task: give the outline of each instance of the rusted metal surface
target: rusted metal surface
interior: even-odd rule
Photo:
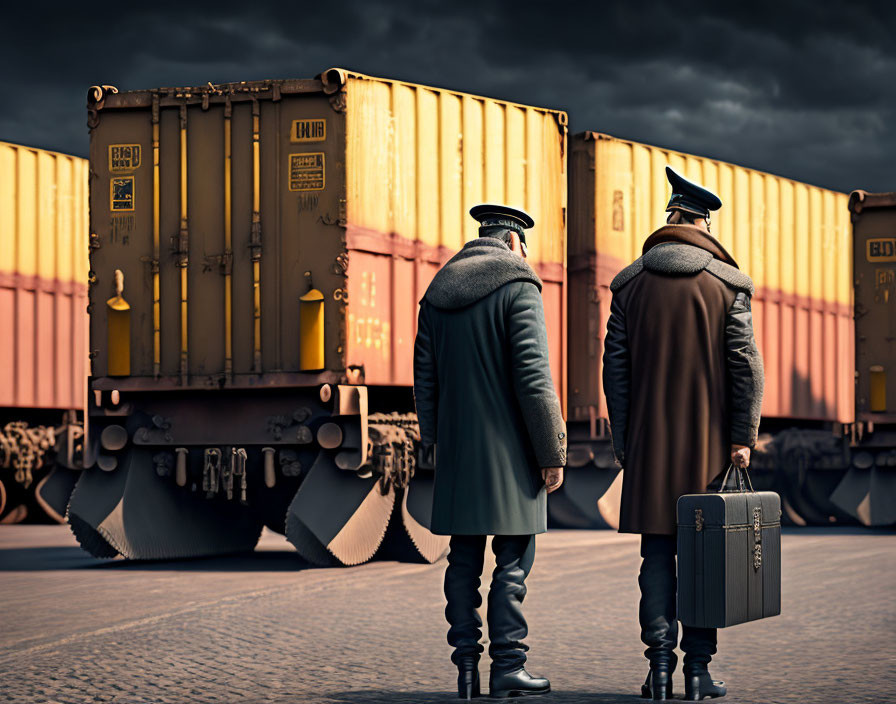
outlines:
[[[322,80],[262,82],[148,91],[91,93],[95,115],[91,132],[92,189],[94,302],[111,296],[113,270],[120,269],[128,281],[159,291],[156,306],[148,295],[131,301],[133,328],[131,375],[125,380],[106,381],[108,313],[95,304],[91,321],[93,368],[97,388],[134,386],[136,377],[153,377],[155,389],[264,386],[270,377],[315,378],[301,373],[299,300],[313,288],[324,296],[324,366],[315,381],[341,380],[375,385],[410,387],[417,302],[440,264],[477,233],[467,210],[477,202],[492,199],[525,207],[536,219],[529,259],[545,281],[544,298],[550,335],[552,369],[558,392],[565,397],[565,296],[566,114],[335,70],[323,73]],[[118,186],[122,199],[109,196]]]
[[[849,204],[853,222],[855,275],[856,375],[856,406],[857,420],[867,423],[896,423],[896,193],[869,194],[862,191],[855,191],[850,195]]]
[[[334,331],[325,341],[326,369],[319,375],[299,375],[311,383],[345,375],[344,356],[338,337],[344,307],[333,294],[345,288],[345,272],[332,267],[344,250],[338,215],[344,201],[344,115],[334,111],[318,80],[230,84],[103,94],[91,132],[91,212],[94,237],[90,263],[93,271],[91,331],[94,376],[101,387],[107,374],[106,313],[98,303],[112,295],[114,269],[121,269],[133,292],[139,286],[158,294],[128,298],[132,308],[131,375],[120,382],[120,389],[136,383],[156,389],[265,386],[277,383],[265,377],[299,374],[299,300],[312,286],[325,294],[325,329]],[[291,140],[293,124],[307,119],[326,123],[326,138],[312,143]],[[315,174],[293,164],[309,154],[316,154],[326,183],[311,183]]]
[[[763,417],[851,422],[854,402],[853,382],[852,259],[845,195],[828,191],[737,166],[593,133],[572,136],[570,163],[570,243],[568,256],[571,330],[581,331],[581,340],[570,347],[570,418],[587,423],[599,434],[608,417],[600,379],[604,335],[611,297],[608,285],[618,271],[639,256],[643,240],[664,221],[663,205],[669,197],[663,169],[667,164],[720,194],[724,206],[713,220],[713,231],[757,285],[752,307],[756,338],[765,362],[766,380]]]
[[[0,408],[25,409],[84,409],[87,364],[86,315],[87,274],[87,161],[66,155],[0,142],[0,334],[5,342],[0,348]]]

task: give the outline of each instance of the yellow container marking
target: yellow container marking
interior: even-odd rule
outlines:
[[[114,144],[108,146],[108,167],[110,173],[117,173],[133,171],[139,168],[142,162],[142,150],[140,144]]]
[[[882,365],[874,365],[870,367],[870,412],[886,412],[887,408],[886,403],[887,379],[887,375],[886,371]]]
[[[299,367],[301,371],[313,371],[325,368],[325,351],[324,342],[325,336],[324,313],[324,296],[322,292],[316,289],[312,289],[300,297],[299,344]]]
[[[896,261],[896,238],[892,237],[886,238],[869,238],[866,242],[866,260],[870,262],[892,262]]]
[[[135,176],[125,176],[123,177],[114,177],[110,178],[110,211],[115,212],[133,212],[135,209]]]
[[[299,119],[292,121],[290,132],[290,142],[295,143],[321,142],[326,140],[326,119]]]
[[[322,151],[313,153],[293,153],[289,155],[288,175],[289,191],[319,191],[324,189],[326,184],[325,163],[325,155]]]

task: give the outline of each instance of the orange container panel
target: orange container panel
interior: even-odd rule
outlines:
[[[527,210],[536,220],[529,241],[529,260],[544,281],[543,294],[551,348],[550,353],[554,380],[562,399],[565,382],[565,304],[566,113],[514,104],[449,91],[348,73],[346,87],[347,247],[349,251],[347,345],[347,364],[362,366],[367,384],[412,385],[412,351],[418,303],[437,268],[477,234],[477,224],[468,214],[470,207],[483,201],[503,202]]]
[[[571,201],[569,265],[570,329],[581,332],[582,340],[570,340],[570,417],[581,420],[607,418],[599,367],[611,296],[608,285],[618,271],[639,256],[645,237],[664,223],[670,190],[664,171],[666,164],[719,194],[724,206],[713,216],[712,231],[754,281],[753,318],[757,341],[765,362],[766,380],[763,416],[850,422],[854,406],[854,368],[851,270],[852,254],[846,195],[730,164],[588,132],[571,137],[570,184]]]
[[[87,270],[88,232],[87,191],[88,162],[77,157],[0,142],[0,334],[5,342],[0,348],[0,408],[84,409],[88,359],[87,348]]]

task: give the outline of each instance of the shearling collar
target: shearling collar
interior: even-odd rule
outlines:
[[[695,246],[707,251],[715,258],[734,267],[739,268],[736,262],[718,240],[694,225],[682,224],[672,224],[663,226],[650,235],[643,245],[642,254],[646,254],[650,249],[660,244],[670,242]]]
[[[502,286],[513,281],[531,281],[541,290],[543,283],[523,258],[512,252],[504,242],[492,237],[481,237],[469,242],[442,267],[432,280],[423,298],[437,308],[456,309],[465,307],[483,298]]]

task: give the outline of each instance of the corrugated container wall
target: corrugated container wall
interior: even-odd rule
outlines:
[[[594,133],[582,133],[571,138],[570,191],[570,325],[572,330],[587,330],[587,345],[570,345],[570,418],[606,418],[606,407],[600,379],[600,361],[611,295],[608,287],[615,273],[639,256],[644,239],[665,222],[665,206],[671,194],[663,169],[668,165],[720,195],[724,207],[712,216],[712,231],[754,281],[756,289],[752,307],[755,335],[765,363],[766,377],[763,416],[850,422],[854,413],[854,364],[852,304],[852,253],[846,195],[723,162],[675,152]]]
[[[306,385],[345,380],[370,385],[410,387],[418,301],[438,267],[478,232],[467,210],[476,203],[492,199],[527,209],[537,221],[529,245],[533,264],[543,280],[554,377],[558,391],[565,389],[565,297],[566,114],[330,69],[317,78],[126,92],[100,91],[91,110],[91,225],[96,236],[91,249],[93,366],[97,388],[145,389]],[[323,330],[324,348],[304,349],[311,335],[300,336],[300,319],[323,305],[322,318],[306,318],[310,330]],[[116,310],[116,268],[124,285],[120,310]]]
[[[478,237],[477,224],[467,212],[479,202],[506,203],[529,211],[536,223],[528,238],[529,260],[544,282],[543,295],[549,334],[552,375],[562,399],[565,388],[565,302],[566,114],[427,87],[356,75],[348,76],[346,121],[347,231],[349,298],[347,364],[363,360],[368,384],[412,385],[412,359],[418,302],[439,266],[470,240]]]
[[[87,368],[87,255],[88,233],[87,191],[88,161],[71,156],[0,142],[0,335],[4,342],[0,347],[0,408],[84,409]]]

